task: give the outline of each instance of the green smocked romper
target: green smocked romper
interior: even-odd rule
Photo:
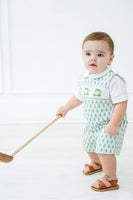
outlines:
[[[104,154],[114,154],[119,155],[121,150],[122,145],[125,131],[127,126],[127,118],[126,113],[119,127],[119,131],[118,131],[117,135],[110,135],[105,131],[105,127],[109,122],[112,116],[114,105],[111,100],[111,98],[109,92],[109,85],[111,80],[113,76],[117,75],[111,69],[101,77],[93,78],[89,78],[91,77],[87,76],[86,77],[81,75],[79,79],[79,84],[82,95],[84,115],[87,121],[87,123],[84,130],[83,137],[83,149],[88,152],[94,152]]]

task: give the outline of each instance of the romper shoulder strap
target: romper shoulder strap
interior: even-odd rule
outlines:
[[[112,78],[115,76],[118,76],[120,79],[126,83],[125,79],[120,75],[116,73],[115,73]]]
[[[116,76],[119,77],[126,85],[126,82],[124,78],[120,75],[118,73],[114,73],[111,78],[110,81],[111,83],[112,78]]]

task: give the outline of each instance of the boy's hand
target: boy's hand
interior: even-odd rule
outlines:
[[[65,117],[68,111],[65,106],[61,106],[63,107],[59,107],[58,112],[57,110],[56,116],[61,115],[62,115],[63,119]]]
[[[119,127],[120,126],[116,126],[110,123],[108,123],[105,128],[105,130],[108,134],[112,135],[116,135],[118,133]]]
[[[81,102],[83,101],[78,100],[75,96],[72,96],[70,99],[64,106],[60,107],[59,108],[56,114],[56,116],[61,115],[62,115],[63,118],[66,116],[67,112],[73,109],[83,103]]]

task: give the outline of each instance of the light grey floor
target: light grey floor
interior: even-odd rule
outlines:
[[[97,179],[103,176],[103,172],[89,176],[82,175],[82,169],[85,163],[89,162],[89,158],[82,149],[81,143],[82,133],[84,125],[82,124],[65,124],[56,122],[40,136],[14,157],[14,159],[10,164],[0,163],[0,199],[3,200],[54,200],[105,200],[105,199],[112,200],[133,200],[133,132],[132,134],[133,124],[129,124],[125,138],[123,147],[120,158],[118,156],[118,174],[120,189],[116,191],[111,191],[102,193],[96,192],[90,189],[90,185]],[[43,124],[19,124],[15,125],[0,125],[0,152],[10,154],[44,126]]]

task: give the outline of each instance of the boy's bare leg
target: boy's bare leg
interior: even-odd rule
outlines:
[[[103,170],[105,175],[109,176],[110,178],[114,180],[115,179],[117,178],[116,173],[116,164],[117,166],[116,156],[113,154],[98,154],[98,156],[102,164]]]
[[[94,168],[95,169],[99,169],[99,167],[93,163],[95,162],[101,164],[100,160],[97,153],[93,152],[87,152],[91,160],[91,163],[90,163]],[[89,167],[87,166],[84,167],[84,172],[87,173],[85,172],[89,172]]]
[[[93,152],[87,152],[92,162],[94,162],[94,161],[100,164],[101,164],[101,162],[97,153]]]
[[[116,156],[113,154],[108,155],[110,154],[98,154],[98,156],[102,164],[102,166],[104,173],[108,178],[108,180],[113,180],[117,179],[116,172],[116,164],[117,166],[116,160]],[[95,182],[91,185],[97,188],[98,187],[98,183],[96,182]]]

